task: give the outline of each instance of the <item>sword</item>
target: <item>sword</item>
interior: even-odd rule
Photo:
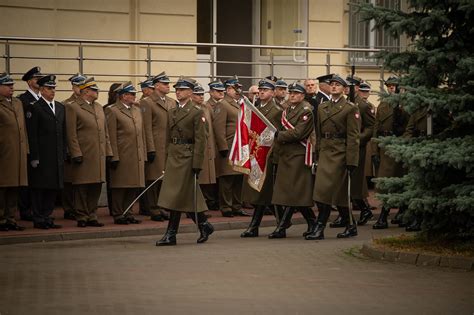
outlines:
[[[352,227],[353,224],[352,208],[351,197],[351,172],[347,171],[348,179],[348,206],[349,218],[349,222]]]
[[[123,216],[128,213],[128,212],[132,207],[137,200],[150,188],[160,180],[164,177],[164,171],[163,174],[153,182],[140,193],[132,202],[122,214],[122,216]]]
[[[199,226],[197,210],[197,173],[194,173],[194,182],[193,201],[193,207],[196,223],[196,231],[198,235],[198,239],[199,237]]]

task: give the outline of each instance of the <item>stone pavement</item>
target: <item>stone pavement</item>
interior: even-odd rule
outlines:
[[[357,255],[357,249],[372,238],[397,234],[403,230],[396,228],[379,231],[372,230],[370,225],[359,229],[360,236],[347,240],[336,239],[335,235],[341,229],[327,229],[325,241],[306,241],[300,236],[306,225],[295,225],[288,230],[288,239],[269,240],[266,236],[274,227],[261,228],[261,237],[253,239],[240,239],[240,230],[216,231],[207,243],[197,245],[195,232],[178,234],[178,247],[155,247],[156,236],[147,236],[6,245],[0,247],[0,315],[21,314],[179,314],[474,314],[474,273],[450,269],[424,267],[367,260]]]

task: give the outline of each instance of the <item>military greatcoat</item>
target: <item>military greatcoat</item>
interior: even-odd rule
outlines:
[[[276,181],[273,189],[272,204],[297,207],[313,207],[312,195],[313,187],[313,178],[310,167],[305,164],[305,158],[306,148],[301,142],[305,142],[310,136],[314,129],[312,107],[304,101],[296,105],[291,105],[283,112],[286,112],[286,119],[295,127],[289,131],[281,127],[275,140],[278,147],[278,166],[276,174]]]
[[[229,151],[232,145],[236,129],[236,125],[240,108],[239,104],[229,96],[226,95],[224,99],[215,104],[213,116],[213,124],[216,144],[218,152],[226,150]],[[229,163],[227,156],[223,158],[220,154],[216,154],[216,173],[217,177],[229,175],[240,175],[242,174],[234,170]]]
[[[176,107],[176,101],[169,97],[165,96],[165,100],[162,100],[155,92],[149,96],[139,101],[139,106],[142,111],[145,131],[147,152],[153,152],[157,153],[153,162],[147,162],[145,166],[145,177],[146,181],[154,181],[162,175],[165,167],[166,155],[167,128],[168,118],[168,109]]]
[[[373,138],[387,136],[401,136],[401,133],[394,132],[394,109],[393,106],[386,102],[381,102],[378,107],[375,119]],[[391,157],[387,155],[384,148],[379,148],[376,141],[372,140],[372,155],[380,155],[380,165],[376,173],[377,177],[398,177],[403,176],[404,170],[401,163],[397,162]],[[399,116],[395,117],[398,121],[399,128],[403,131],[406,127],[409,117],[409,115],[402,108],[398,108]]]
[[[182,108],[174,108],[169,111],[168,116],[169,121],[168,134],[167,157],[165,169],[165,173],[158,202],[158,206],[166,209],[184,212],[193,212],[194,189],[197,188],[197,211],[202,212],[208,210],[203,196],[198,183],[194,186],[194,179],[193,168],[201,170],[204,158],[204,152],[206,149],[206,121],[202,109],[189,100]]]
[[[142,114],[140,109],[133,105],[128,109],[122,102],[118,101],[114,105],[107,107],[105,111],[111,147],[113,152],[112,161],[119,161],[117,168],[110,170],[110,188],[122,188],[145,187],[145,161],[146,157],[145,136],[143,128]]]
[[[204,153],[204,160],[202,170],[199,176],[199,184],[215,184],[216,182],[215,157],[216,159],[216,146],[214,132],[214,128],[212,122],[212,115],[213,109],[209,103],[205,103],[200,106],[203,111],[206,120],[207,126],[207,142],[206,149]]]
[[[70,155],[68,151],[67,154],[68,159],[67,160],[65,164],[64,162],[64,182],[69,183],[71,183],[72,179],[71,178],[71,170]],[[77,100],[78,97],[73,93],[69,98],[61,102],[65,107],[69,104]],[[67,150],[67,145],[66,148]]]
[[[22,103],[17,98],[12,97],[11,102],[7,100],[4,96],[0,96],[0,164],[2,167],[2,174],[0,177],[0,187],[16,187],[28,185],[27,170],[28,140]]]
[[[272,199],[274,180],[274,171],[276,167],[273,162],[274,161],[273,157],[275,153],[273,149],[276,146],[272,146],[272,149],[267,156],[266,169],[266,176],[261,191],[259,192],[251,187],[247,182],[248,176],[244,176],[242,188],[242,201],[255,205],[272,205]],[[267,104],[263,108],[260,103],[258,109],[273,125],[277,130],[281,130],[281,122],[282,110],[273,100]]]
[[[104,111],[101,105],[97,102],[90,104],[80,97],[74,102],[69,104],[66,108],[66,126],[69,152],[72,158],[83,157],[83,161],[80,165],[72,163],[71,172],[72,185],[99,183],[105,182],[105,164],[106,156],[112,156],[112,152],[109,140]]]
[[[28,171],[29,177],[29,187],[43,189],[62,189],[64,184],[64,161],[66,157],[66,150],[67,142],[66,135],[65,108],[63,104],[55,101],[55,113],[42,97],[40,100],[28,106],[26,116],[30,153],[29,160],[39,160],[39,165],[35,168],[30,167]]]
[[[360,114],[357,106],[349,102],[342,96],[336,102],[330,101],[322,103],[318,109],[318,120],[316,133],[317,141],[317,146],[318,164],[315,182],[313,199],[317,202],[325,204],[346,207],[348,206],[348,199],[347,188],[348,186],[347,165],[358,166],[359,162],[359,134]]]
[[[360,135],[359,158],[359,164],[352,174],[351,181],[351,196],[355,199],[363,199],[368,196],[368,191],[367,182],[365,176],[365,165],[367,145],[373,135],[373,129],[375,121],[375,110],[373,105],[359,97],[356,99],[356,103],[359,109],[361,119],[360,120]]]

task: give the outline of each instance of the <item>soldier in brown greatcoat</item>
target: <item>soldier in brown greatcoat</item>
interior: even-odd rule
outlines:
[[[116,103],[105,110],[110,142],[113,154],[109,164],[110,170],[110,185],[112,198],[111,211],[115,224],[136,224],[141,222],[133,217],[132,210],[128,211],[124,216],[123,213],[136,197],[138,193],[139,188],[145,186],[145,161],[146,157],[145,138],[141,110],[135,105],[136,90],[131,81],[122,84],[117,90],[118,98]]]
[[[154,85],[154,92],[150,96],[140,100],[139,106],[142,111],[146,139],[147,155],[147,162],[145,165],[145,174],[146,186],[148,186],[157,179],[163,175],[165,165],[166,155],[167,125],[169,109],[176,107],[176,101],[166,95],[171,91],[169,86],[170,80],[164,71],[151,79]],[[147,206],[151,214],[151,220],[158,221],[162,221],[169,218],[167,213],[158,206],[158,199],[160,192],[162,180],[160,180],[146,192]]]
[[[286,207],[277,227],[268,237],[271,238],[286,238],[286,229],[291,226],[291,217],[295,211],[300,211],[307,222],[308,226],[308,231],[313,231],[315,224],[315,216],[312,209],[313,203],[312,197],[313,187],[313,179],[310,162],[308,158],[312,156],[312,149],[310,143],[310,136],[314,130],[313,118],[311,105],[304,100],[305,94],[305,89],[303,85],[298,82],[294,82],[289,87],[289,105],[282,115],[281,123],[282,127],[276,132],[275,137],[276,151],[278,163],[276,174],[276,180],[273,189],[272,200],[272,204]]]
[[[204,153],[204,160],[202,170],[199,175],[199,183],[208,207],[213,206],[217,203],[215,191],[216,183],[215,158],[216,152],[214,134],[214,129],[212,123],[212,113],[213,111],[210,105],[204,102],[204,89],[200,84],[196,84],[191,97],[194,104],[200,107],[203,111],[206,120],[207,134],[207,142],[206,149]]]
[[[99,89],[93,77],[84,81],[80,86],[81,92],[81,96],[75,101],[66,106],[66,114],[68,147],[72,162],[71,173],[77,224],[79,227],[94,226],[99,227],[104,225],[97,221],[97,215],[98,201],[100,196],[102,184],[105,180],[106,171],[106,156],[112,156],[105,118],[104,111],[101,105],[97,101]]]
[[[258,237],[258,230],[265,211],[265,208],[272,205],[272,199],[274,180],[274,173],[276,169],[274,146],[273,147],[267,156],[266,167],[266,176],[260,192],[251,187],[248,183],[248,175],[244,176],[242,191],[242,201],[252,204],[254,208],[254,212],[249,227],[241,235],[241,237]],[[274,96],[275,86],[275,82],[268,79],[262,79],[259,83],[259,99],[260,101],[257,107],[258,109],[277,130],[281,130],[281,122],[282,110],[275,102]],[[276,215],[278,223],[283,214],[283,207],[277,207],[277,211],[279,211]]]
[[[371,86],[365,82],[361,82],[359,86],[358,96],[355,101],[357,106],[358,106],[361,118],[360,131],[359,162],[359,164],[352,174],[351,183],[351,197],[354,204],[356,204],[361,211],[359,220],[357,222],[358,225],[365,225],[373,216],[370,206],[367,204],[365,200],[368,196],[368,188],[365,173],[366,151],[367,145],[373,135],[373,130],[375,119],[375,108],[368,100]]]
[[[223,100],[216,104],[214,108],[213,121],[215,139],[217,146],[218,154],[216,158],[216,173],[219,179],[219,202],[222,213],[224,217],[243,216],[250,216],[242,210],[241,193],[243,175],[241,173],[234,171],[229,163],[228,158],[229,151],[232,145],[236,129],[236,125],[240,108],[237,101],[240,97],[238,90],[240,90],[242,85],[239,82],[237,76],[229,79],[224,82],[226,89],[226,95]]]
[[[142,94],[140,100],[150,96],[152,95],[154,91],[154,87],[153,83],[152,78],[148,78],[148,79],[142,82],[140,82],[140,86]]]
[[[378,137],[391,136],[401,137],[404,133],[409,119],[409,115],[400,104],[396,106],[392,105],[387,102],[383,101],[378,106],[375,119],[373,139]],[[405,172],[400,162],[396,162],[393,158],[386,154],[386,149],[378,147],[378,143],[372,140],[372,159],[376,172],[376,177],[399,177],[403,176]],[[377,221],[373,226],[374,229],[384,229],[388,228],[387,218],[390,212],[390,208],[383,207]],[[385,81],[389,94],[398,93],[398,88],[399,82],[397,77],[391,76]],[[393,224],[399,224],[404,225],[400,219],[404,212],[403,206],[392,221]]]
[[[19,187],[28,185],[27,170],[28,139],[25,124],[25,118],[21,101],[13,97],[14,87],[14,82],[7,73],[2,73],[0,76],[0,149],[0,165],[2,165],[2,174],[0,177],[0,231],[17,230],[24,230],[24,228],[16,224],[15,217],[15,212],[17,208],[18,201]]]
[[[71,164],[70,155],[68,151],[66,162],[64,165],[64,187],[61,193],[62,205],[64,212],[64,218],[66,219],[75,220],[75,213],[73,205],[73,195],[71,173]],[[65,106],[75,101],[80,96],[80,92],[79,85],[87,78],[79,73],[77,73],[68,79],[71,83],[73,94],[61,103]]]
[[[168,135],[168,151],[162,188],[158,203],[161,207],[170,210],[170,217],[167,231],[161,240],[157,241],[156,246],[176,245],[176,237],[182,212],[191,212],[190,216],[198,226],[201,234],[196,243],[203,243],[207,241],[209,236],[214,230],[213,226],[208,222],[205,213],[207,207],[199,186],[197,182],[197,178],[202,168],[206,143],[206,119],[201,108],[190,101],[196,81],[188,78],[180,78],[174,86],[178,102],[178,106],[169,110]]]
[[[359,136],[360,114],[357,106],[347,101],[343,94],[347,82],[336,74],[330,79],[331,93],[331,100],[323,103],[318,108],[318,120],[316,132],[318,163],[313,198],[317,203],[319,211],[318,221],[315,230],[305,237],[306,239],[319,240],[324,239],[324,230],[331,211],[331,205],[337,206],[344,222],[348,222],[345,231],[337,235],[338,238],[345,238],[357,235],[357,225],[350,218],[348,189],[348,176],[359,164]]]

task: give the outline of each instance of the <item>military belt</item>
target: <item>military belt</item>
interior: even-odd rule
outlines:
[[[173,137],[175,138],[171,138],[171,143],[174,144],[182,145],[183,144],[193,144],[194,142],[194,140],[193,139],[177,138]]]
[[[322,134],[322,138],[327,139],[339,139],[346,138],[346,134],[344,133],[337,133],[325,132],[323,133]]]
[[[392,136],[393,134],[393,132],[391,131],[386,131],[381,130],[377,131],[377,136]]]

